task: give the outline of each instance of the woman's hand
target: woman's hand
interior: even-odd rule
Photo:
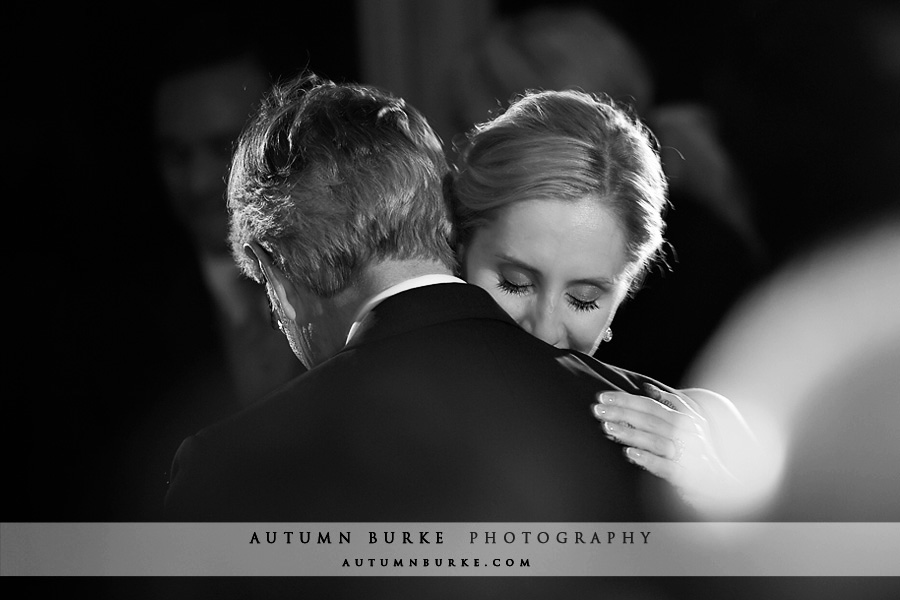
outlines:
[[[688,503],[706,503],[739,492],[741,483],[722,463],[712,443],[707,419],[698,412],[698,406],[687,396],[665,392],[654,386],[648,384],[645,388],[649,397],[635,395],[624,392],[604,392],[598,395],[598,404],[593,405],[593,413],[603,424],[603,431],[609,438],[626,446],[625,453],[629,460],[673,484]]]

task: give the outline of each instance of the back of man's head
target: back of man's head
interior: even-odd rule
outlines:
[[[439,261],[451,268],[455,261],[448,243],[450,224],[442,193],[442,180],[448,169],[439,140],[422,115],[402,100],[380,90],[355,84],[337,84],[307,73],[274,88],[242,136],[232,162],[228,188],[232,252],[245,274],[261,282],[258,263],[245,255],[244,246],[257,241],[290,279],[322,297],[332,297],[351,285],[362,268],[381,260],[416,260]]]

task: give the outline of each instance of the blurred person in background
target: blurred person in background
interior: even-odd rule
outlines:
[[[900,198],[900,179],[897,175],[897,148],[900,141],[900,7],[895,0],[836,0],[820,7],[809,2],[793,1],[749,4],[731,41],[715,49],[721,57],[717,68],[709,71],[706,88],[709,102],[716,106],[725,139],[745,174],[756,208],[758,227],[770,251],[770,269],[846,233],[848,227],[870,223]]]
[[[231,154],[242,129],[282,64],[268,59],[271,52],[246,24],[226,15],[210,19],[186,18],[170,22],[169,38],[157,60],[158,66],[152,106],[152,131],[161,196],[157,199],[158,238],[154,257],[146,266],[145,277],[155,283],[142,291],[145,317],[143,369],[148,375],[141,388],[119,460],[116,508],[129,520],[139,517],[150,520],[160,517],[172,458],[181,440],[199,428],[232,414],[305,371],[273,323],[264,291],[238,271],[230,254],[225,193]]]
[[[248,405],[298,373],[297,363],[280,333],[272,326],[266,297],[255,283],[241,274],[234,263],[228,242],[228,217],[225,205],[225,182],[233,148],[248,117],[270,84],[268,72],[258,57],[248,47],[242,55],[237,46],[233,55],[203,57],[203,62],[186,62],[162,79],[156,95],[155,130],[159,152],[159,167],[172,211],[189,238],[193,255],[182,258],[196,263],[198,276],[209,297],[215,327],[211,337],[221,346],[222,374],[240,405]]]

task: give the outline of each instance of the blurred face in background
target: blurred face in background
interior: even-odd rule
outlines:
[[[596,350],[619,305],[627,293],[631,280],[624,235],[615,216],[593,197],[589,196],[577,202],[541,199],[519,201],[500,209],[494,219],[474,232],[468,246],[462,249],[464,275],[468,282],[484,288],[513,319],[529,333],[554,346],[592,353]]]
[[[238,59],[181,74],[165,81],[157,91],[155,123],[161,173],[170,203],[178,219],[190,234],[199,251],[209,254],[228,254],[228,222],[225,204],[226,179],[233,148],[255,104],[268,89],[268,82],[262,70],[251,59]]]

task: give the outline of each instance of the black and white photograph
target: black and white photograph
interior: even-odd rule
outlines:
[[[642,600],[794,598],[875,600],[900,595],[899,570],[886,559],[900,544],[900,177],[900,4],[890,0],[637,3],[620,0],[333,0],[220,6],[15,6],[10,11],[8,114],[15,143],[7,154],[11,242],[22,300],[12,303],[11,383],[4,400],[3,583],[106,598],[634,598]]]

